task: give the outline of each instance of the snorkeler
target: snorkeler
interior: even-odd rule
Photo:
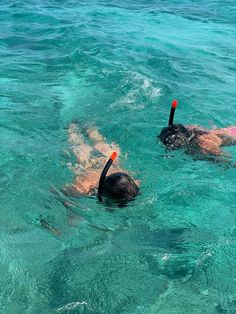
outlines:
[[[171,151],[179,149],[183,149],[187,154],[203,157],[206,159],[219,162],[228,162],[223,159],[219,159],[219,157],[225,157],[230,158],[230,156],[221,150],[221,147],[227,146],[231,146],[236,145],[236,126],[231,126],[227,128],[217,129],[213,130],[209,130],[198,126],[185,126],[181,124],[173,124],[174,118],[175,110],[179,101],[173,100],[171,109],[170,113],[168,126],[163,128],[161,132],[158,136],[158,139],[166,146],[167,150]]]
[[[63,204],[66,208],[68,213],[68,224],[71,226],[76,226],[78,222],[82,221],[91,227],[105,231],[111,231],[106,227],[97,225],[87,220],[78,214],[75,208],[81,208],[81,204],[71,201],[69,196],[73,197],[90,196],[95,195],[101,203],[104,201],[108,204],[113,204],[119,207],[125,206],[129,202],[133,200],[139,193],[139,181],[134,179],[126,172],[119,167],[118,153],[121,151],[118,146],[114,144],[109,145],[105,143],[104,139],[97,129],[92,129],[87,131],[88,138],[94,145],[89,145],[85,143],[83,138],[78,129],[76,124],[70,123],[68,130],[68,135],[72,150],[77,160],[77,164],[73,167],[71,163],[67,165],[72,169],[76,176],[74,184],[65,186],[63,189],[59,190],[54,186],[51,187],[51,191],[59,202]],[[63,233],[40,215],[39,220],[40,225],[57,237]]]
[[[117,157],[117,154],[120,150],[118,146],[114,144],[108,145],[104,140],[102,136],[97,129],[88,130],[87,133],[89,139],[94,145],[90,145],[86,144],[76,125],[72,123],[69,126],[68,131],[69,141],[72,146],[72,150],[76,157],[78,163],[77,167],[71,167],[76,175],[75,183],[73,185],[67,186],[63,189],[64,194],[76,197],[84,195],[96,195],[100,202],[104,200],[114,202],[119,206],[123,206],[128,202],[133,200],[139,193],[138,181],[134,180],[130,175],[119,167],[119,161]]]

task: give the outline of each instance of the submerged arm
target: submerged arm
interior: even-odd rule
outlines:
[[[116,151],[119,157],[120,153],[120,149],[118,145],[114,143],[110,144],[106,143],[104,138],[103,137],[99,132],[98,129],[94,128],[95,129],[91,129],[87,132],[90,139],[92,140],[94,144],[94,148],[102,154],[108,158],[109,158],[113,151]],[[117,159],[114,164],[116,165],[117,163]]]
[[[89,160],[91,151],[93,150],[91,146],[85,143],[83,138],[81,134],[80,134],[76,125],[72,123],[69,126],[68,130],[68,134],[69,142],[71,143],[73,152],[77,159],[79,163],[83,165],[85,168],[85,169],[89,167]]]

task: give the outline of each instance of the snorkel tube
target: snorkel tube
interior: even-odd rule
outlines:
[[[172,103],[172,105],[169,117],[169,121],[168,125],[171,126],[169,125],[173,125],[174,116],[176,107],[177,107],[178,103],[178,102],[177,100],[173,100]]]
[[[103,187],[105,181],[106,175],[109,169],[113,162],[116,158],[117,157],[117,153],[115,152],[113,152],[106,164],[101,174],[99,182],[98,191],[97,196],[99,201],[102,201],[102,197]]]

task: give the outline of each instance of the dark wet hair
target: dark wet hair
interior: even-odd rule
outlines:
[[[120,172],[118,172],[110,175],[106,177],[102,187],[102,196],[109,199],[114,201],[119,205],[123,205],[132,200],[137,196],[139,192],[139,188],[132,178],[128,174]]]
[[[158,136],[158,139],[166,146],[168,150],[174,150],[182,148],[184,148],[191,137],[192,133],[185,127],[181,124],[172,124],[167,127],[163,128],[161,132]]]
[[[129,201],[133,200],[135,196],[139,193],[139,189],[134,181],[128,174],[120,172],[114,173],[106,177],[106,175],[110,167],[117,156],[117,152],[113,152],[109,159],[104,167],[100,177],[97,195],[99,201],[103,201],[103,196],[109,200],[115,201],[119,206],[123,206]]]

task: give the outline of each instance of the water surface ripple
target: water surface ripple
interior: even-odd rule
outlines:
[[[156,141],[155,136],[167,122],[170,101],[175,97],[181,101],[175,118],[181,123],[198,124],[208,127],[235,124],[236,109],[235,105],[236,9],[233,1],[225,0],[194,1],[132,0],[93,0],[89,1],[61,0],[2,0],[0,15],[0,99],[0,129],[1,133],[0,184],[0,229],[0,303],[1,313],[181,313],[236,313],[236,288],[235,171],[201,161],[195,161],[179,152],[168,158],[164,158],[165,151]],[[108,140],[119,144],[123,152],[123,166],[136,173],[142,184],[142,193],[134,203],[123,209],[107,211],[93,199],[77,200],[79,206],[70,214],[51,192],[52,185],[59,189],[74,179],[66,164],[72,160],[65,152],[69,150],[66,127],[75,119],[81,126],[96,125]],[[62,235],[56,236],[40,226],[40,217],[60,231]],[[230,152],[236,157],[234,148],[229,148]]]

